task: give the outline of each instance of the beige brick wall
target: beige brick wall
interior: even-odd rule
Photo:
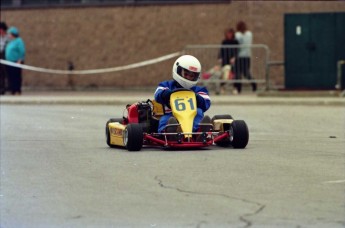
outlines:
[[[268,45],[271,51],[271,60],[283,60],[284,56],[284,32],[283,17],[285,13],[334,12],[345,12],[345,4],[341,1],[234,1],[229,4],[202,4],[158,6],[123,7],[71,8],[11,10],[1,10],[1,21],[5,20],[7,24],[17,26],[20,30],[27,47],[27,55],[26,64],[39,67],[66,70],[68,61],[73,61],[77,70],[95,69],[119,66],[150,59],[181,50],[188,44],[219,44],[223,37],[223,29],[229,26],[235,27],[236,21],[245,20],[254,35],[254,42]],[[105,74],[75,76],[74,79],[77,86],[82,88],[93,87],[127,87],[154,86],[160,81],[171,77],[171,66],[174,61],[173,59],[162,63],[137,69]],[[67,75],[57,75],[24,71],[24,86],[31,88],[68,88],[68,82]],[[282,68],[278,70],[271,70],[272,82],[277,85],[282,85],[284,81]]]

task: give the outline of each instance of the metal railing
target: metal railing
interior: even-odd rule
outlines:
[[[200,83],[208,86],[213,84],[216,88],[216,92],[218,92],[221,84],[248,83],[252,83],[263,84],[265,90],[270,90],[269,71],[270,66],[273,62],[269,62],[270,51],[267,45],[263,44],[254,44],[252,45],[187,45],[184,49],[184,53],[192,55],[198,58],[202,64],[202,76],[200,80]],[[219,57],[219,53],[221,48],[250,48],[252,53],[251,56],[251,65],[250,69],[253,79],[249,80],[243,78],[239,79],[222,79],[218,70],[220,67]]]
[[[267,83],[266,90],[270,90],[271,87],[270,82],[271,84],[270,79],[270,72],[272,67],[278,67],[280,66],[285,67],[285,62],[283,61],[268,61],[266,65],[266,75]]]

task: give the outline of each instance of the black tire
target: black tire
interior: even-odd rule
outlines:
[[[231,143],[231,144],[234,148],[238,148],[242,149],[246,147],[248,143],[249,139],[249,131],[245,121],[241,120],[234,120],[232,124],[231,123],[231,128],[233,135],[233,139]]]
[[[126,147],[128,151],[137,151],[141,150],[143,143],[143,132],[142,128],[140,124],[128,124],[124,132],[124,144]]]
[[[108,127],[109,123],[118,122],[122,123],[123,119],[124,118],[112,118],[108,120],[106,124],[105,131],[106,138],[106,142],[109,147],[115,147],[115,146],[110,144],[110,136],[109,125]]]
[[[231,142],[229,138],[227,138],[221,141],[217,142],[216,141],[216,145],[223,147],[227,147],[231,145]],[[224,115],[216,115],[212,118],[212,122],[213,124],[214,120],[223,119],[233,119],[231,115],[227,114],[222,114]]]

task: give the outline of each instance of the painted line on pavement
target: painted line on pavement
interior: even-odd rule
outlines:
[[[330,181],[322,182],[325,184],[336,184],[345,183],[345,180],[332,180],[334,181]]]

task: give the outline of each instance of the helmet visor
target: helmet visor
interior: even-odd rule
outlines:
[[[199,78],[200,72],[196,72],[190,71],[186,69],[181,67],[182,66],[178,66],[177,69],[177,73],[182,77],[190,81],[197,81]]]

